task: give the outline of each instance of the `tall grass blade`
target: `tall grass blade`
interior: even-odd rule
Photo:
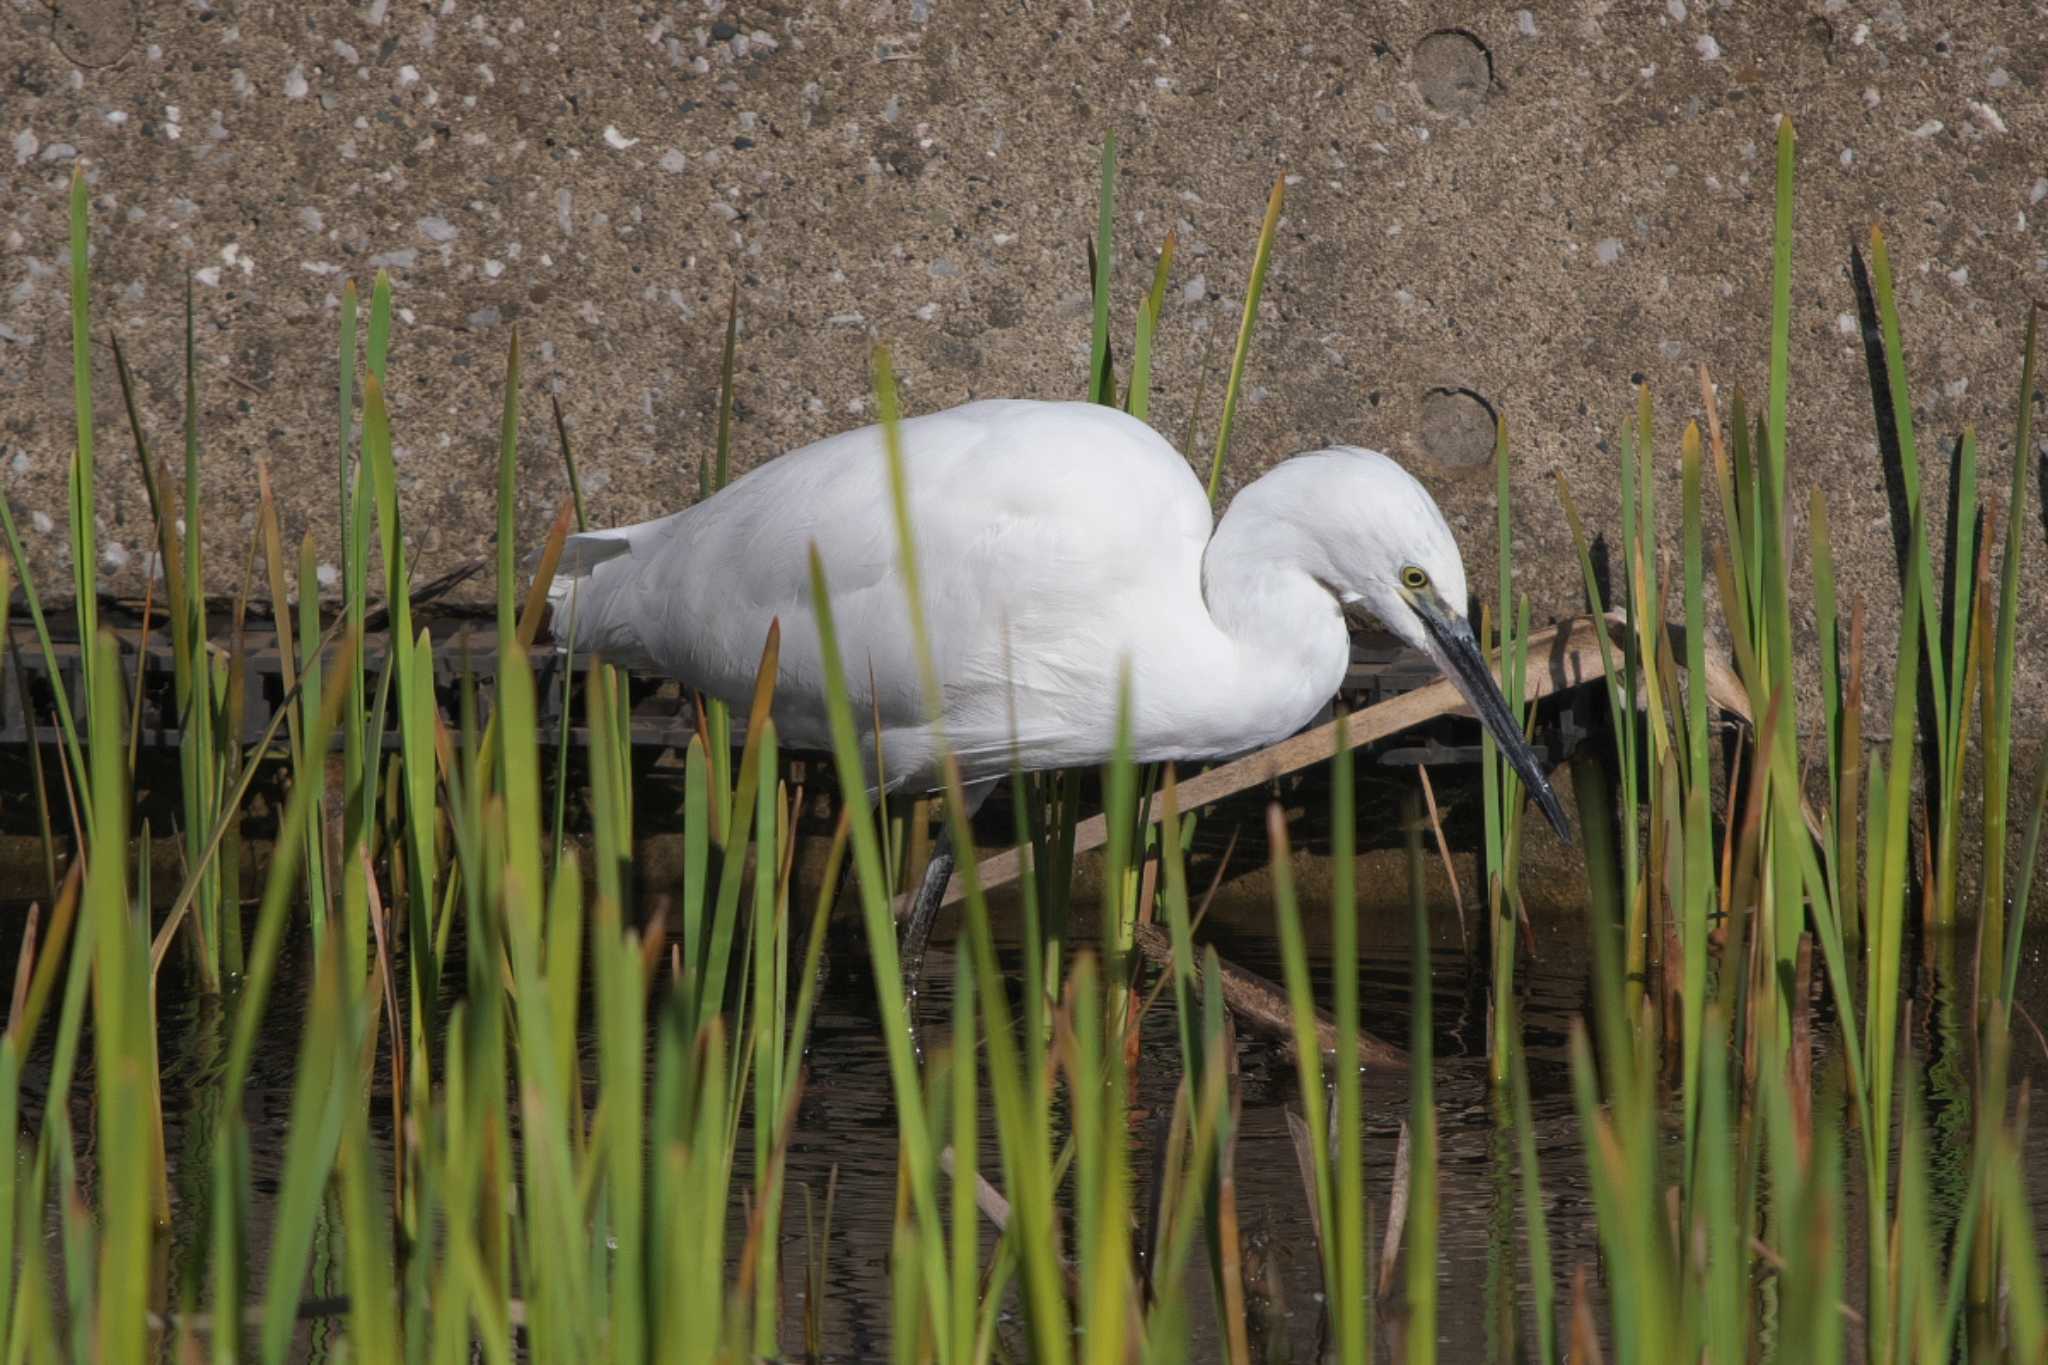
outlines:
[[[1112,250],[1116,164],[1116,140],[1113,132],[1105,135],[1101,155],[1096,234],[1091,253],[1092,325],[1089,382],[1089,401],[1115,406],[1114,379],[1109,360],[1109,314],[1113,255]]]
[[[1247,285],[1244,309],[1235,345],[1217,438],[1206,488],[1211,505],[1217,500],[1239,399],[1252,334],[1284,200],[1285,180],[1284,176],[1276,180],[1269,197],[1267,210],[1255,250],[1253,265]]]

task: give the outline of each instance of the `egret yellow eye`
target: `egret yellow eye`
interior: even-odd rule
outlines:
[[[1428,574],[1420,568],[1412,565],[1404,568],[1401,574],[1401,580],[1404,587],[1412,591],[1420,591],[1427,588],[1430,582]]]

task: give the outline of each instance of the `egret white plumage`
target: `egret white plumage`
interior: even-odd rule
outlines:
[[[1462,691],[1561,835],[1564,814],[1492,675],[1465,615],[1466,575],[1450,528],[1423,484],[1383,453],[1341,446],[1289,458],[1239,492],[1219,521],[1185,458],[1144,422],[1104,406],[1079,402],[981,401],[901,422],[900,437],[941,699],[939,720],[969,790],[983,792],[1017,760],[1028,770],[1104,763],[1114,751],[1120,678],[1128,668],[1132,740],[1138,761],[1214,759],[1251,750],[1300,730],[1338,690],[1349,662],[1347,619],[1368,615],[1434,660]],[[922,792],[939,784],[939,743],[925,702],[902,578],[882,427],[870,426],[811,444],[756,467],[707,499],[663,519],[570,537],[553,588],[558,622],[573,620],[577,647],[669,676],[740,707],[750,698],[765,632],[779,617],[782,643],[772,716],[785,744],[829,748],[825,683],[808,560],[814,544],[823,566],[866,751],[879,717],[884,789]],[[952,867],[948,856],[927,876],[912,923],[926,929]]]

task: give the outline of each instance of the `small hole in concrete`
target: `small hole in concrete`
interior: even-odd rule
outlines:
[[[140,34],[142,17],[140,0],[61,0],[49,7],[52,25],[52,40],[61,52],[76,65],[89,68],[109,66],[126,54]]]
[[[1412,61],[1414,75],[1426,105],[1440,113],[1474,114],[1485,100],[1494,81],[1490,50],[1471,32],[1461,29],[1442,29],[1426,35],[1416,47]]]
[[[1436,464],[1455,469],[1467,469],[1487,465],[1492,459],[1497,435],[1497,416],[1488,399],[1472,389],[1439,387],[1428,390],[1423,399],[1420,440],[1425,455]]]

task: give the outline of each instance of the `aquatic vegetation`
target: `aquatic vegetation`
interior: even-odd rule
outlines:
[[[70,525],[83,702],[52,689],[61,743],[37,755],[46,891],[26,931],[1,1043],[0,1348],[9,1362],[69,1359],[746,1360],[822,1354],[833,1197],[789,1190],[830,908],[845,885],[872,970],[897,1129],[888,1336],[902,1362],[1184,1360],[1202,1332],[1232,1362],[1265,1358],[1262,1291],[1238,1190],[1244,1090],[1225,963],[1200,938],[1181,774],[1118,758],[1102,773],[1099,936],[1082,938],[1078,774],[1013,776],[1019,954],[1003,955],[955,773],[939,800],[965,882],[953,995],[920,1056],[900,991],[895,904],[924,852],[925,807],[871,803],[823,566],[813,565],[825,644],[840,814],[821,870],[798,876],[801,812],[769,718],[780,642],[770,631],[745,724],[708,702],[681,758],[680,875],[656,886],[635,867],[635,770],[627,680],[566,646],[560,728],[548,732],[532,661],[552,570],[583,499],[560,408],[554,423],[571,490],[526,578],[513,523],[522,388],[517,338],[506,356],[491,672],[444,706],[412,576],[393,456],[390,283],[341,300],[336,447],[341,603],[322,610],[310,541],[289,554],[266,480],[235,630],[209,629],[199,476],[204,446],[188,303],[182,476],[150,451],[125,359],[113,348],[163,569],[141,633],[169,635],[178,726],[176,891],[152,895],[149,827],[133,802],[142,689],[134,651],[97,621],[86,194],[71,202],[76,410]],[[1700,375],[1706,423],[1676,441],[1680,545],[1660,546],[1656,500],[1672,463],[1645,391],[1618,451],[1621,564],[1611,601],[1569,488],[1560,485],[1601,647],[1607,730],[1575,763],[1594,982],[1568,1065],[1600,1244],[1601,1295],[1554,1251],[1542,1167],[1521,1025],[1523,792],[1490,742],[1480,771],[1488,1066],[1498,1132],[1499,1250],[1529,1289],[1524,1359],[2048,1360],[2048,1301],[2019,1152],[2025,1104],[2011,1083],[2012,1018],[2048,777],[2015,787],[2025,721],[2014,714],[2037,346],[2028,323],[2008,493],[1981,495],[1975,433],[1961,434],[1939,550],[1925,506],[1887,245],[1873,233],[1864,306],[1881,439],[1907,489],[1903,602],[1887,688],[1862,605],[1838,602],[1825,500],[1814,494],[1796,546],[1787,451],[1794,141],[1780,126],[1767,390],[1759,413]],[[1340,723],[1332,758],[1331,998],[1318,1002],[1286,819],[1266,821],[1302,1195],[1316,1241],[1318,1339],[1331,1360],[1434,1359],[1443,1299],[1426,864],[1444,845],[1434,794],[1418,788],[1402,816],[1415,924],[1409,1074],[1398,1156],[1368,1143],[1367,1118],[1387,1109],[1363,1033],[1353,752]],[[1959,1191],[1943,1194],[1905,987],[1913,914],[1943,974],[1968,981],[1970,1054],[1941,1097],[1967,1120]],[[1104,146],[1088,396],[1144,415],[1174,242],[1162,241],[1121,381],[1112,338],[1114,144]],[[218,1057],[181,1148],[167,1151],[156,1021],[165,984],[217,998]],[[249,1089],[287,954],[308,956],[282,1152],[252,1151]],[[1510,698],[1539,691],[1529,600],[1514,589],[1505,425],[1497,441],[1499,584],[1484,617]],[[1208,469],[1218,487],[1284,193],[1276,184],[1256,252]],[[243,742],[250,673],[241,621],[268,607],[287,693],[260,743]],[[54,677],[54,635],[4,498],[0,591],[17,584]],[[730,477],[737,295],[704,491]],[[792,1202],[804,1205],[803,1312],[790,1312],[783,1253]],[[917,532],[897,499],[908,613],[920,640]],[[260,773],[283,773],[283,802],[258,825],[249,803]],[[873,382],[889,430],[899,402],[886,353]],[[1367,1160],[1399,1170],[1383,1208],[1368,1197]],[[1151,1009],[1171,1015],[1171,1047],[1139,1046]],[[1947,936],[1974,885],[1976,939]],[[1171,1102],[1140,1127],[1145,1078]]]

